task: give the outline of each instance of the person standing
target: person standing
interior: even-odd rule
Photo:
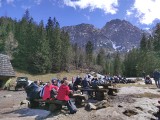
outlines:
[[[155,71],[153,73],[153,77],[155,81],[155,83],[158,89],[159,87],[160,89],[160,73],[156,68]]]

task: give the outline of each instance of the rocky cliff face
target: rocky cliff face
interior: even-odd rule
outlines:
[[[88,24],[80,24],[75,26],[71,26],[63,27],[62,29],[68,32],[70,36],[71,43],[77,43],[79,46],[84,47],[89,39],[94,45],[95,50],[100,49],[98,48],[102,47],[106,50],[112,51],[116,50],[123,51],[127,51],[133,48],[134,47],[138,47],[142,36],[143,31],[133,25],[127,21],[123,20],[116,19],[109,22],[107,22],[105,26],[101,29],[96,28],[92,25]]]
[[[140,46],[139,45],[142,35],[143,31],[138,28],[134,26],[130,23],[124,20],[115,19],[117,20],[113,20],[107,23],[106,24],[101,30],[101,33],[105,35],[113,42],[113,47],[114,49],[123,50],[128,50],[134,47]]]

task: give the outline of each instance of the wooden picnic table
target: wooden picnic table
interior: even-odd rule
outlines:
[[[118,92],[118,89],[114,87],[109,86],[106,88],[91,88],[93,87],[89,88],[79,88],[80,91],[81,89],[82,95],[85,91],[88,92],[92,92],[92,93],[95,97],[97,100],[103,100],[105,96],[105,93],[107,93],[107,95],[115,95],[113,94]]]

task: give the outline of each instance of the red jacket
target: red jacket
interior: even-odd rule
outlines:
[[[45,87],[44,85],[44,93],[42,97],[43,100],[50,99],[50,93],[53,88],[56,90],[58,90],[58,87],[53,85],[48,86],[47,84]]]
[[[59,89],[58,92],[57,99],[59,100],[63,100],[67,101],[70,100],[69,96],[68,96],[70,92],[70,90],[68,86],[66,85],[64,85],[62,84]]]

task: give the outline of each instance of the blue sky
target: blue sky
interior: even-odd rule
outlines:
[[[21,19],[26,9],[29,9],[30,14],[34,19],[37,23],[41,20],[42,20],[46,23],[49,17],[56,17],[56,18],[59,22],[61,27],[66,26],[75,25],[83,23],[93,24],[94,26],[98,28],[102,28],[106,23],[113,19],[117,19],[126,20],[130,22],[134,25],[142,29],[146,29],[151,28],[156,25],[157,22],[160,22],[160,16],[159,12],[160,4],[160,0],[0,0],[0,16],[6,16],[11,17],[18,20]]]

